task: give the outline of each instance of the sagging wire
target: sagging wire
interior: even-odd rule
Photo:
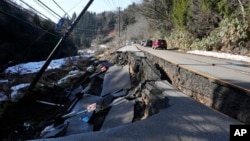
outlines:
[[[67,15],[70,19],[70,17],[66,11],[54,0],[52,1],[64,12],[65,16]]]
[[[33,10],[44,17],[48,19],[51,19],[49,18],[37,10],[27,3],[22,0],[18,0],[20,1]]]
[[[57,18],[59,17],[55,15],[50,11],[46,8],[40,3],[36,0],[33,0],[34,2],[46,11],[55,18],[57,19],[61,19],[59,18]]]
[[[50,11],[56,15],[60,18],[62,18],[59,14],[54,11],[41,1],[40,0],[36,0]]]
[[[56,25],[55,29],[56,27],[56,30],[60,30],[62,27],[65,21],[65,18],[61,18]],[[67,12],[61,8],[61,10],[63,10],[65,14],[66,17],[66,14],[70,17],[68,14],[68,13],[81,3],[83,0],[80,0],[78,3],[69,10]],[[60,8],[60,5],[53,0],[56,5]],[[71,23],[68,24],[71,25]]]
[[[45,31],[47,31],[42,28],[32,24],[33,23],[31,23],[20,18],[10,14],[1,10],[0,11],[0,12],[6,15],[16,19],[31,26],[38,29]],[[49,32],[46,32],[54,36],[59,37],[61,37],[53,33]]]
[[[107,5],[112,9],[113,9],[113,7],[109,0],[104,0]]]
[[[65,18],[60,16],[59,14],[54,11],[49,7],[41,1],[39,0],[35,1],[40,3],[39,6],[40,4],[46,8],[45,10],[47,11],[48,10],[54,14],[59,17],[59,21],[57,23],[55,27],[55,30],[59,31],[59,29],[60,31],[65,21]],[[57,3],[53,0],[56,4],[58,6],[64,11]],[[66,15],[66,12],[65,13]]]
[[[80,4],[83,0],[81,0],[69,10],[66,12],[69,13],[71,11]]]
[[[1,10],[0,9],[0,13],[4,14],[10,17],[22,22],[31,26],[32,27],[43,31],[44,32],[40,35],[28,45],[24,51],[24,53],[25,55],[23,56],[27,56],[28,51],[30,47],[32,47],[34,43],[41,39],[45,34],[49,34],[56,37],[60,38],[60,36],[53,33],[49,32],[53,26],[52,26],[47,29],[46,30],[42,28],[32,24],[33,23],[31,23],[20,18],[8,13]],[[19,61],[21,61],[25,60],[25,58],[21,59],[19,57]]]

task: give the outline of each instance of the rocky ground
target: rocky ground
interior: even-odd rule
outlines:
[[[155,88],[154,81],[161,80],[167,80],[163,72],[152,63],[143,59],[143,56],[138,55],[138,60],[131,63],[127,57],[126,52],[117,54],[115,50],[109,50],[102,55],[92,58],[79,60],[78,62],[74,62],[69,63],[62,68],[45,72],[42,77],[37,86],[29,93],[25,87],[21,92],[25,95],[16,101],[5,101],[0,103],[0,140],[23,140],[41,138],[41,132],[52,125],[58,127],[57,125],[62,125],[59,130],[61,132],[51,135],[51,137],[66,135],[64,129],[69,126],[64,122],[70,118],[69,114],[74,106],[82,99],[86,98],[86,94],[102,99],[96,102],[97,106],[90,118],[88,123],[93,125],[93,131],[101,130],[102,126],[109,127],[109,125],[103,124],[105,118],[108,114],[115,100],[118,96],[111,95],[111,98],[107,98],[107,94],[103,95],[105,83],[106,73],[113,66],[117,66],[121,68],[128,67],[130,84],[131,88],[126,86],[126,93],[122,98],[129,102],[130,101],[134,101],[132,122],[144,119],[154,114],[158,113],[160,109],[168,107],[167,100],[161,93],[161,90]],[[7,96],[10,91],[10,86],[22,83],[30,83],[36,74],[22,75],[9,75],[1,74],[1,78],[11,80],[13,80],[7,83],[1,83],[2,87],[1,91],[6,93]],[[116,86],[105,86],[108,87],[113,88]],[[112,92],[112,94],[117,94],[119,92]],[[72,72],[78,72],[73,74]]]

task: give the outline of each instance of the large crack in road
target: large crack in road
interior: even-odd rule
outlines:
[[[155,84],[155,81],[163,80],[167,79],[167,75],[159,67],[148,60],[140,53],[118,52],[112,55],[111,61],[92,59],[85,61],[81,61],[69,70],[66,66],[68,73],[65,78],[58,79],[59,70],[55,72],[46,73],[40,84],[31,92],[20,98],[16,102],[8,101],[1,103],[3,111],[1,115],[1,140],[23,140],[55,137],[97,131],[139,121],[158,113],[162,109],[168,107],[168,99],[162,95],[163,90],[159,89]],[[46,82],[46,78],[51,78],[58,82]],[[25,89],[21,92],[25,93]],[[87,110],[93,106],[91,110]],[[118,117],[117,119],[113,117]]]

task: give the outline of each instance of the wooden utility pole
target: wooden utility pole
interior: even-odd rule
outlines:
[[[244,23],[245,22],[246,16],[243,4],[242,4],[241,0],[238,0],[242,13]]]
[[[52,57],[54,54],[58,49],[58,48],[62,42],[62,41],[66,39],[72,31],[73,29],[79,21],[80,19],[85,13],[94,0],[89,0],[89,2],[87,4],[76,19],[73,22],[66,32],[61,38],[56,45],[48,57],[45,63],[35,77],[31,83],[31,84],[28,90],[31,91],[32,91],[36,84],[39,80],[44,72],[45,71],[52,60]]]
[[[121,43],[120,39],[121,41],[120,36],[120,25],[121,19],[120,21],[121,16],[120,18],[120,13],[121,7],[118,7],[118,15],[119,13],[118,17],[119,15],[118,28],[118,35],[119,33],[118,38],[118,42],[119,48],[121,47],[120,43],[121,45],[120,41]]]

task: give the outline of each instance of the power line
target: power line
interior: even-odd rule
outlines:
[[[66,15],[69,17],[70,17],[66,11],[54,0],[53,1],[65,14]]]
[[[56,16],[50,11],[46,8],[40,3],[36,0],[32,0],[36,3],[42,8],[53,16],[54,18],[59,19],[61,19]]]
[[[81,0],[69,10],[66,12],[68,13],[80,4],[83,0]]]
[[[48,19],[51,19],[49,18],[40,12],[35,9],[31,6],[22,0],[19,0],[33,10],[44,17]]]
[[[113,5],[116,7],[118,7],[114,1],[115,0],[112,0]]]
[[[111,9],[115,9],[112,4],[109,0],[107,0],[107,2],[109,5]]]
[[[62,18],[61,16],[54,11],[41,1],[40,0],[36,0],[39,2],[49,10],[55,14],[59,17]]]
[[[24,20],[20,18],[5,12],[1,10],[0,11],[0,12],[6,15],[16,19],[24,23],[28,24],[33,27],[39,29],[43,30],[44,32],[45,30],[43,28],[36,26],[27,21],[24,21]],[[59,36],[50,32],[46,32],[54,36],[59,37]]]

